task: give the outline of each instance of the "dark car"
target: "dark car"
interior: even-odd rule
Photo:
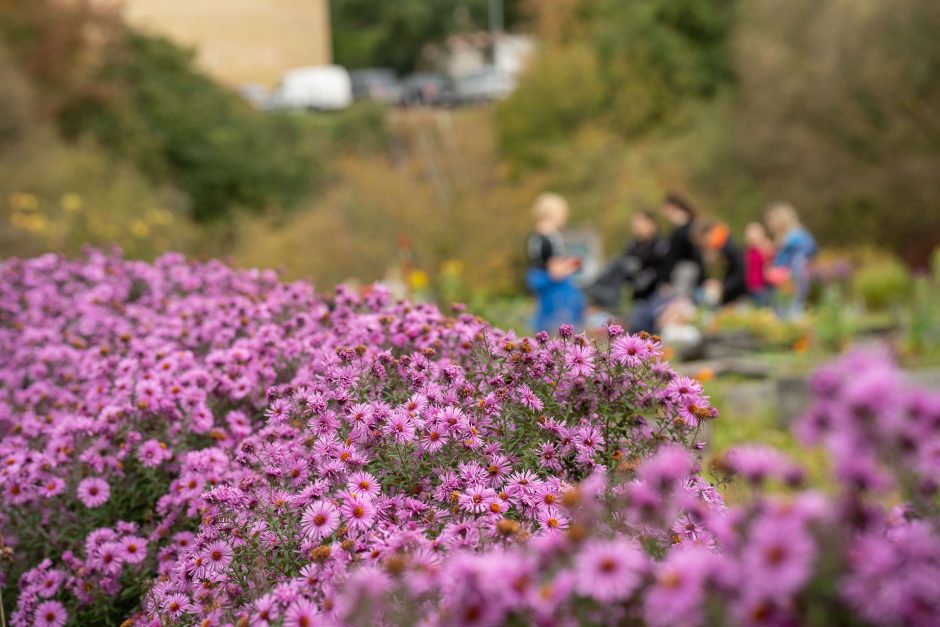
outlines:
[[[407,77],[403,82],[404,92],[404,103],[408,106],[453,106],[457,100],[452,82],[445,76],[433,73],[416,73]]]
[[[353,96],[355,100],[367,100],[397,105],[402,103],[404,90],[394,70],[382,68],[374,68],[351,71],[351,79]]]

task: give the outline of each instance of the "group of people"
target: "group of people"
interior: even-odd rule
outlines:
[[[801,223],[795,209],[787,203],[774,203],[766,209],[763,221],[746,225],[743,246],[737,243],[728,226],[701,215],[689,201],[677,193],[666,195],[659,208],[659,215],[643,209],[634,212],[631,219],[632,236],[626,247],[582,292],[573,279],[581,267],[581,260],[567,252],[562,232],[569,214],[567,202],[558,194],[544,193],[536,199],[533,209],[536,227],[527,239],[527,285],[537,298],[534,326],[536,330],[552,330],[565,323],[581,326],[587,308],[593,306],[615,314],[619,312],[625,287],[632,295],[630,309],[624,320],[632,332],[657,332],[671,320],[698,305],[717,307],[748,300],[758,307],[772,306],[781,317],[800,315],[810,291],[810,264],[817,251],[815,239]],[[668,233],[661,228],[661,221],[667,225]]]

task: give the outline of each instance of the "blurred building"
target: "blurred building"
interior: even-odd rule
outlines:
[[[179,43],[196,49],[199,64],[217,79],[232,86],[251,84],[272,86],[278,82],[284,72],[290,69],[331,63],[329,0],[95,0],[101,4],[121,6],[128,23],[146,31],[164,35]]]

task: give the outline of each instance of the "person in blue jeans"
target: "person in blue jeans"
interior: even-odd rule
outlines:
[[[777,248],[768,271],[768,281],[776,287],[778,292],[787,292],[786,298],[777,298],[776,312],[783,317],[790,318],[801,315],[810,292],[811,282],[811,261],[818,251],[815,239],[801,223],[795,209],[787,203],[778,202],[769,206],[765,213],[765,220],[768,228],[774,239]],[[784,285],[789,289],[783,290]]]
[[[567,222],[568,204],[559,194],[544,193],[536,198],[533,207],[535,226],[526,243],[528,266],[526,277],[527,286],[536,297],[537,301],[533,324],[534,331],[556,331],[561,324],[571,324],[577,327],[582,326],[585,303],[583,295],[573,281],[572,276],[580,267],[580,259],[568,256],[561,230]]]

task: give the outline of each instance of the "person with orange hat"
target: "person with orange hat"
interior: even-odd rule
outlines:
[[[730,230],[727,224],[701,219],[697,227],[694,239],[711,274],[721,278],[711,278],[706,281],[703,287],[705,301],[711,304],[727,305],[747,294],[746,272],[743,252],[731,237]]]

